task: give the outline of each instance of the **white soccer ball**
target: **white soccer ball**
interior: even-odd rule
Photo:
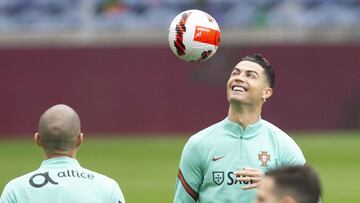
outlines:
[[[204,61],[208,59],[214,55],[219,45],[220,41],[220,30],[218,25],[214,18],[208,14],[202,11],[198,10],[186,10],[181,13],[175,17],[170,26],[168,38],[170,47],[173,53],[179,58],[186,61],[191,62],[200,62]]]

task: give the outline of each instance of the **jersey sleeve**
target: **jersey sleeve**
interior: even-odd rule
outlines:
[[[281,141],[280,148],[280,160],[281,166],[301,165],[305,165],[306,163],[305,157],[304,156],[300,148],[299,147],[292,138],[287,135],[286,134],[286,139],[284,139]]]
[[[111,203],[125,203],[125,199],[121,190],[119,186],[116,182],[117,181],[114,181],[113,186],[113,190]]]
[[[0,203],[15,203],[15,201],[12,194],[11,189],[10,183],[8,183],[5,187],[1,195],[0,199]]]
[[[190,140],[186,144],[183,150],[181,157],[179,169],[177,178],[176,182],[176,186],[175,195],[173,203],[195,203],[198,199],[199,189],[203,181],[202,169],[201,164],[201,154],[199,151],[199,145],[190,138]]]

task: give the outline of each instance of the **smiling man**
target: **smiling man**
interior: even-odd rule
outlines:
[[[191,203],[195,202],[206,203],[231,202],[249,203],[254,201],[256,192],[253,188],[257,188],[263,175],[269,169],[292,165],[305,165],[305,159],[299,147],[288,135],[275,126],[261,118],[262,105],[272,96],[275,80],[275,73],[269,62],[259,54],[254,54],[243,58],[234,68],[227,83],[227,97],[229,104],[228,116],[223,120],[197,133],[190,138],[183,149],[176,185],[174,203]]]

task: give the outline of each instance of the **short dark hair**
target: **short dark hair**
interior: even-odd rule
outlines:
[[[252,55],[248,55],[244,57],[243,57],[241,61],[249,61],[254,62],[258,64],[265,70],[265,74],[268,80],[270,87],[273,88],[275,84],[275,73],[273,68],[267,59],[262,56],[261,54],[257,53],[256,53]]]
[[[321,188],[320,181],[315,171],[311,167],[307,166],[289,166],[286,167],[275,169],[266,172],[265,176],[273,178],[275,183],[275,191],[280,195],[290,195],[295,198],[298,203],[318,203],[319,199],[321,196]]]

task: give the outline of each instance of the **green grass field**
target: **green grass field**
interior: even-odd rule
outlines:
[[[78,158],[82,166],[105,174],[117,180],[121,187],[128,203],[151,202],[165,203],[172,201],[175,181],[181,150],[187,139],[183,136],[169,137],[150,137],[132,138],[128,136],[124,138],[95,138],[87,137],[79,152]],[[360,198],[360,132],[340,132],[338,133],[318,133],[314,134],[306,133],[292,133],[293,137],[302,149],[309,164],[316,168],[321,177],[324,191],[323,202],[328,203],[338,203],[357,202]],[[6,139],[0,140],[0,186],[1,190],[9,180],[37,168],[42,160],[42,150],[34,145],[30,136],[29,139]]]

